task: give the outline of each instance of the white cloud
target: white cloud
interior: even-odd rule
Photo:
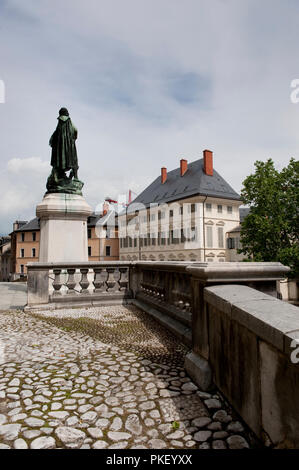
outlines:
[[[108,195],[114,198],[130,189],[139,192],[160,173],[160,167],[164,165],[171,169],[178,167],[181,156],[193,161],[201,157],[204,147],[215,151],[215,169],[239,192],[241,188],[241,182],[253,168],[254,160],[272,157],[279,166],[287,165],[290,157],[298,155],[299,139],[299,107],[290,102],[290,82],[298,76],[297,51],[299,23],[298,3],[275,0],[185,0],[166,0],[162,2],[143,0],[114,0],[110,2],[99,0],[47,0],[43,2],[12,0],[0,8],[6,28],[0,30],[0,42],[4,44],[0,74],[6,85],[6,103],[0,105],[0,173],[1,199],[12,210],[0,209],[0,233],[7,229],[15,216],[29,217],[44,194],[50,159],[49,138],[55,127],[58,107],[69,106],[72,118],[79,131],[78,145],[79,177],[85,182],[84,195],[93,208]],[[176,99],[181,94],[172,92],[173,83],[184,84],[184,77],[190,76],[204,79],[198,82],[199,94],[203,99],[190,104]],[[39,156],[15,159],[16,155]]]
[[[35,157],[28,158],[13,158],[7,162],[7,167],[8,171],[12,173],[20,173],[28,171],[38,173],[45,174],[49,173],[50,168],[48,162],[43,161],[39,158]]]

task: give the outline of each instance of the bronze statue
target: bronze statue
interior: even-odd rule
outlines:
[[[78,163],[76,146],[75,142],[77,138],[78,132],[71,120],[67,109],[62,107],[59,111],[58,123],[56,129],[50,139],[49,143],[52,148],[51,162],[52,170],[47,182],[47,193],[63,193],[78,194],[82,195],[81,191],[84,184],[78,179]],[[70,171],[69,175],[65,174]]]

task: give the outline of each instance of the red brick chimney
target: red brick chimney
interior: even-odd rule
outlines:
[[[181,159],[180,162],[180,175],[183,176],[186,172],[188,168],[188,164],[187,160],[183,159]]]
[[[103,204],[103,216],[104,216],[108,213],[109,209],[109,203],[106,202],[106,200]]]
[[[204,171],[206,175],[213,176],[213,152],[209,150],[205,150],[203,151],[204,163]]]
[[[166,182],[167,178],[167,169],[166,167],[162,167],[161,170],[161,183],[164,184]]]

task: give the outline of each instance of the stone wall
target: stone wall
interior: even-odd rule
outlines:
[[[237,285],[222,285],[204,288],[204,305],[208,329],[205,348],[206,358],[211,369],[211,376],[213,381],[235,409],[260,439],[266,443],[272,443],[275,447],[299,448],[299,347],[297,365],[296,346],[291,348],[291,340],[298,338],[299,344],[299,312],[298,308],[247,286]]]

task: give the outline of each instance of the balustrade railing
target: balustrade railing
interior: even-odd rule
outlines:
[[[218,283],[242,282],[250,285],[254,284],[256,288],[267,292],[272,289],[274,296],[276,291],[276,282],[288,269],[277,263],[197,263],[175,262],[110,261],[111,262],[59,263],[28,263],[27,267],[28,275],[28,306],[39,304],[79,301],[89,303],[95,301],[104,302],[109,298],[122,302],[123,299],[136,298],[155,305],[159,309],[164,312],[169,311],[178,319],[184,323],[190,324],[192,311],[194,303],[194,288],[201,290],[203,286]]]
[[[129,264],[121,262],[101,262],[97,263],[82,263],[78,264],[74,263],[32,263],[28,264],[28,305],[32,305],[38,303],[65,302],[69,302],[86,299],[94,300],[109,297],[119,298],[130,297],[131,294],[129,286]]]
[[[163,310],[169,310],[175,317],[184,323],[191,324],[192,302],[191,275],[186,270],[187,263],[152,263],[148,262],[146,263],[138,263],[138,268],[141,274],[140,286],[137,297],[155,304]]]
[[[128,290],[129,280],[129,266],[121,267],[114,266],[104,267],[89,267],[70,268],[61,266],[53,269],[54,280],[49,273],[49,280],[53,279],[52,286],[54,290],[53,293],[54,297],[73,294],[76,295],[88,295],[110,293],[124,292]]]

